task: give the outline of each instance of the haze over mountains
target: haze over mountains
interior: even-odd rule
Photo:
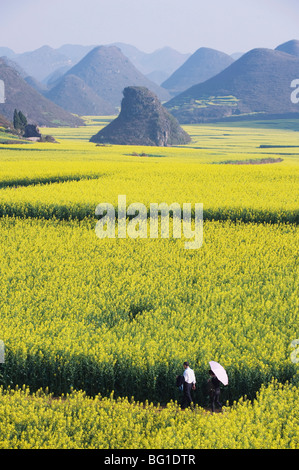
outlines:
[[[191,54],[183,54],[171,48],[167,47],[162,48],[151,53],[146,53],[138,49],[134,46],[122,43],[114,43],[109,46],[117,46],[122,52],[140,72],[152,81],[159,85],[173,73]],[[49,75],[42,80],[45,83],[51,86],[74,65],[80,61],[84,56],[97,46],[64,45],[57,49],[58,52],[63,54],[71,61],[72,65],[63,65],[49,74]]]
[[[116,107],[121,105],[123,89],[128,86],[142,86],[146,87],[155,93],[160,100],[167,100],[171,97],[167,91],[144,76],[116,46],[98,46],[91,51],[78,63],[67,72],[66,75],[74,75],[80,78],[101,97]]]
[[[299,40],[291,40],[272,49],[255,49],[246,53],[236,53],[231,56],[219,51],[205,47],[198,48],[193,54],[183,54],[166,47],[149,54],[143,52],[131,45],[119,43],[113,45],[101,46],[64,45],[57,49],[44,46],[34,51],[16,55],[11,49],[0,47],[0,56],[5,55],[0,62],[0,80],[4,80],[7,92],[5,103],[0,105],[0,112],[11,121],[14,108],[21,109],[30,122],[40,125],[82,125],[82,120],[75,116],[94,115],[117,115],[125,87],[145,87],[158,96],[168,110],[182,123],[205,122],[232,118],[236,119],[251,118],[258,115],[260,119],[274,114],[281,115],[299,113],[299,104],[292,102],[290,85],[292,80],[299,79]],[[148,76],[168,76],[160,85]]]
[[[225,53],[204,47],[199,49],[186,60],[167,80],[163,82],[161,86],[167,89],[172,95],[176,95],[194,85],[203,82],[219,73],[234,62],[233,58]]]
[[[287,115],[291,113],[299,113],[299,105],[291,101],[291,85],[292,81],[299,78],[299,59],[296,55],[292,55],[281,51],[261,48],[250,51],[221,72],[203,83],[197,84],[170,100],[165,106],[181,123],[205,122],[219,120],[233,116],[237,117],[254,115],[257,119],[272,115]]]
[[[7,120],[12,121],[13,117],[14,109],[21,110],[25,115],[29,123],[52,127],[55,126],[74,126],[83,125],[83,121],[79,118],[61,108],[43,96],[28,84],[15,69],[7,65],[4,61],[0,59],[0,79],[4,81],[5,85],[5,102],[0,104],[0,112]]]
[[[26,71],[26,75],[33,76],[38,80],[46,83],[52,74],[61,69],[64,73],[77,63],[94,48],[100,46],[97,44],[85,46],[81,45],[66,44],[56,49],[49,46],[43,46],[35,50],[17,54],[13,50],[6,47],[0,47],[0,57],[5,56],[17,63]],[[117,46],[123,53],[141,73],[145,75],[152,74],[157,74],[163,77],[161,82],[173,73],[191,54],[183,54],[169,47],[165,47],[157,50],[151,53],[146,53],[131,45],[122,43],[113,43],[106,46]]]
[[[47,98],[71,113],[76,114],[80,116],[85,115],[111,115],[116,114],[116,108],[109,102],[102,98],[89,86],[82,79],[75,75],[69,73],[62,78],[54,88],[44,94]]]
[[[6,48],[0,48],[0,54],[4,52],[7,56],[3,58],[8,65],[18,71],[21,77],[37,91],[44,96],[67,111],[80,115],[114,115],[121,103],[123,89],[127,86],[145,86],[156,94],[161,100],[166,101],[171,98],[168,91],[149,79],[135,67],[128,57],[123,54],[119,47],[113,46],[96,46],[65,45],[55,50],[48,46],[44,46],[32,52],[17,54]],[[143,53],[133,46],[119,44],[134,61],[145,71],[150,71],[165,66],[169,73],[184,60],[187,55],[181,54],[169,48],[165,48],[150,54]],[[159,71],[163,74],[168,74],[164,71]]]
[[[275,50],[283,52],[299,57],[299,40],[292,40],[278,46]]]
[[[19,65],[31,76],[35,77],[37,80],[42,81],[45,76],[49,75],[52,71],[64,66],[71,66],[72,64],[71,60],[63,55],[59,51],[55,50],[48,46],[44,46],[32,52],[26,52],[11,58]]]

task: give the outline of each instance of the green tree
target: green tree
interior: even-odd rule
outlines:
[[[26,125],[27,125],[27,120],[25,116],[21,111],[17,111],[17,109],[14,110],[13,122],[14,128],[18,131],[22,133],[24,133]]]
[[[27,120],[24,114],[20,111],[18,113],[19,118],[22,128],[22,130],[24,130],[26,125],[27,125]]]
[[[13,123],[14,127],[16,130],[20,130],[21,124],[21,122],[18,111],[15,108],[13,118]]]

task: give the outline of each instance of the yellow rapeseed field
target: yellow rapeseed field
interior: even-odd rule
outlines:
[[[29,389],[24,387],[20,390],[10,390],[0,391],[0,449],[7,449],[220,449],[298,449],[298,388],[288,384],[282,385],[272,381],[268,386],[263,386],[252,403],[241,399],[229,408],[224,408],[223,412],[212,415],[197,406],[192,410],[181,411],[177,403],[171,402],[161,410],[149,403],[142,405],[137,402],[133,403],[126,398],[102,397],[89,398],[83,391],[73,392],[57,400],[42,391],[30,395]]]
[[[5,343],[5,363],[0,366],[0,417],[1,423],[0,448],[182,448],[236,448],[298,448],[298,364],[291,360],[292,341],[298,338],[298,206],[299,149],[293,122],[285,122],[285,130],[277,121],[251,129],[245,125],[185,126],[193,137],[191,145],[174,148],[97,146],[87,141],[107,120],[92,118],[84,129],[43,129],[46,134],[53,133],[59,144],[0,145],[0,244],[1,248],[0,307],[0,339]],[[199,250],[186,250],[182,239],[118,239],[99,239],[95,232],[95,207],[104,201],[117,207],[118,195],[126,195],[128,204],[141,201],[148,209],[151,202],[204,203],[204,244]],[[227,404],[222,413],[209,414],[206,384],[209,360],[219,361],[228,371],[229,385],[222,390],[222,401]],[[178,404],[181,396],[174,383],[184,360],[189,360],[197,376],[194,411],[181,412]],[[262,164],[231,164],[254,159]],[[270,157],[275,159],[273,164],[259,161]]]

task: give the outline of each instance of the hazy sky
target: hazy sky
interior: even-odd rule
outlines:
[[[203,46],[218,49],[228,53],[246,51],[255,47],[263,47],[274,48],[278,45],[291,39],[299,39],[299,0],[7,0],[0,0],[0,46],[11,47],[16,53],[35,49],[46,44],[55,48],[67,43],[72,44],[97,45],[121,42],[131,44],[146,52],[167,46],[172,47],[182,52],[192,52]]]

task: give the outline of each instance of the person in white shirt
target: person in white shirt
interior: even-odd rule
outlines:
[[[185,409],[186,407],[191,405],[192,399],[191,394],[191,390],[195,390],[196,379],[195,376],[194,372],[189,366],[189,362],[185,361],[183,365],[184,369],[183,378],[184,376],[183,393],[182,409]]]

